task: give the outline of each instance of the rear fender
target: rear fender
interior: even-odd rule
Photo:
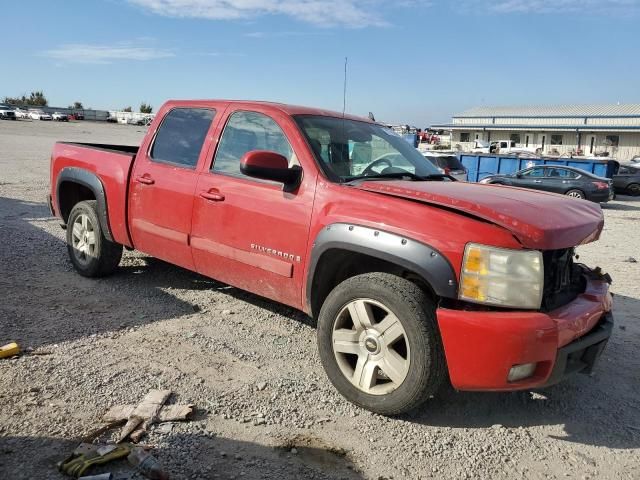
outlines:
[[[108,219],[108,215],[106,197],[104,187],[97,175],[89,171],[80,168],[72,167],[66,167],[60,171],[57,178],[56,187],[56,211],[62,215],[62,210],[60,205],[61,193],[61,188],[64,183],[73,183],[81,185],[92,191],[97,203],[97,213],[103,233],[108,240],[113,241]]]

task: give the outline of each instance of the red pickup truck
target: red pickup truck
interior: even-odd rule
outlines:
[[[55,145],[51,161],[51,209],[64,223],[71,262],[82,276],[98,277],[115,271],[125,246],[301,310],[316,318],[320,357],[330,381],[349,400],[379,414],[396,414],[415,408],[449,382],[457,390],[509,391],[550,385],[575,372],[591,372],[613,329],[610,276],[575,262],[574,247],[597,240],[604,224],[599,205],[558,195],[509,187],[461,183],[443,174],[396,133],[370,120],[321,110],[273,103],[221,101],[169,101],[159,111],[140,147],[59,142]]]

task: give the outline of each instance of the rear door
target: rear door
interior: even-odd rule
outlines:
[[[307,242],[315,190],[315,174],[313,168],[308,168],[299,160],[306,156],[308,162],[313,160],[292,119],[288,116],[252,105],[250,110],[243,110],[239,107],[226,113],[225,126],[220,138],[210,170],[202,173],[196,189],[191,236],[191,245],[197,271],[229,284],[301,309],[301,290]],[[284,155],[289,161],[290,166],[299,165],[304,169],[302,184],[294,191],[284,191],[282,184],[248,177],[240,172],[240,159],[251,150],[268,150]]]
[[[547,167],[545,170],[544,186],[546,191],[563,194],[575,186],[575,179],[577,179],[579,175],[573,171],[558,167]]]
[[[213,126],[216,111],[212,108],[194,106],[169,108],[165,107],[163,120],[155,131],[150,131],[136,158],[131,176],[129,198],[129,224],[134,246],[141,251],[174,264],[193,270],[194,265],[189,242],[189,237],[193,207],[193,197],[198,177],[197,166],[204,157],[207,136]]]

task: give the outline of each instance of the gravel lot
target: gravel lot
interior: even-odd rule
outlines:
[[[337,394],[326,379],[316,352],[314,324],[304,314],[137,253],[125,252],[121,270],[109,279],[89,280],[75,274],[67,258],[63,232],[48,213],[49,153],[55,140],[135,144],[145,134],[142,127],[102,124],[0,121],[0,345],[14,340],[35,352],[0,362],[0,479],[60,479],[54,465],[74,448],[79,438],[95,428],[106,409],[114,404],[136,403],[153,387],[173,390],[172,403],[193,403],[198,407],[194,421],[174,424],[172,430],[156,427],[142,442],[156,447],[155,454],[174,478],[372,479],[427,478],[640,478],[640,323],[640,263],[632,263],[628,257],[640,258],[640,201],[626,196],[605,206],[606,226],[600,242],[580,248],[581,260],[590,265],[600,265],[614,277],[616,328],[593,378],[582,376],[544,391],[507,394],[458,393],[427,403],[421,411],[396,419],[385,418],[354,407]],[[121,461],[101,471],[121,472],[125,478],[140,479]]]

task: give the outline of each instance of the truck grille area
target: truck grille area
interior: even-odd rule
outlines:
[[[553,310],[573,301],[577,296],[585,291],[586,285],[586,281],[582,274],[581,269],[573,262],[574,252],[574,248],[546,251],[543,252],[544,277],[544,283],[543,296],[541,310],[545,312]]]

